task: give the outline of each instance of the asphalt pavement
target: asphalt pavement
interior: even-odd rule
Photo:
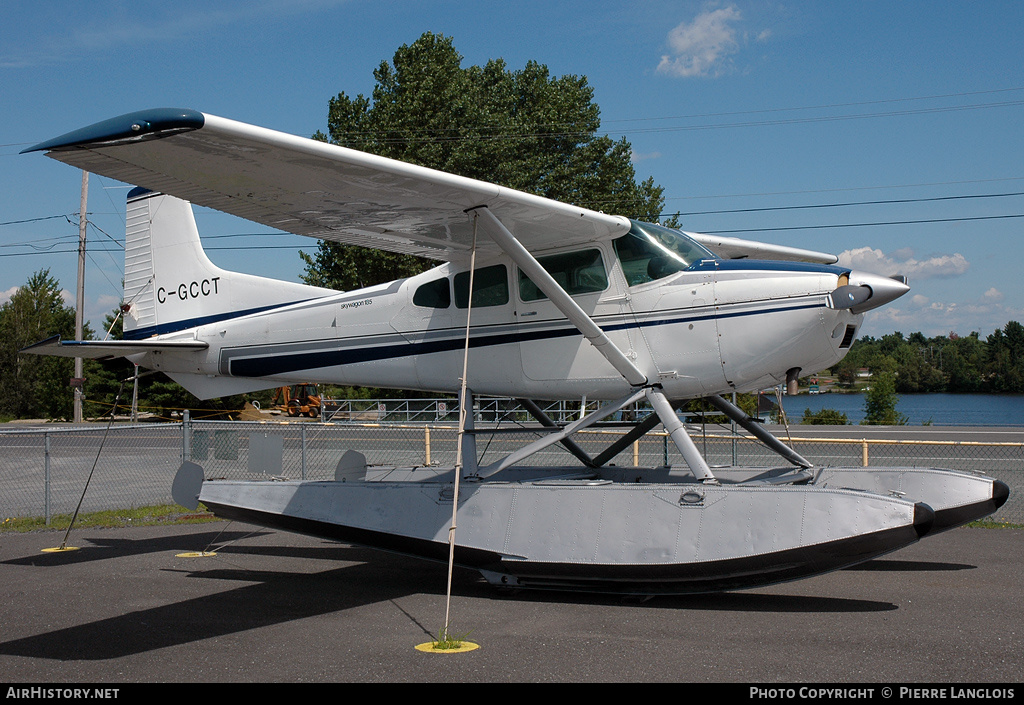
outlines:
[[[77,551],[43,552],[62,543],[63,532],[0,535],[0,585],[3,591],[0,679],[9,683],[422,683],[658,682],[756,684],[1015,684],[1024,676],[1022,551],[1024,531],[1009,529],[956,529],[860,566],[803,581],[743,592],[630,601],[610,596],[534,592],[500,593],[469,571],[455,570],[450,629],[480,647],[466,653],[424,653],[414,648],[432,639],[444,623],[447,569],[444,565],[246,525],[219,522],[205,525],[73,531],[67,543]],[[213,556],[182,555],[213,550]]]

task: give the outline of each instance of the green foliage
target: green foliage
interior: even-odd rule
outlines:
[[[961,337],[955,334],[926,338],[921,332],[905,337],[899,331],[876,339],[869,336],[856,341],[845,359],[834,368],[840,384],[848,388],[855,388],[857,368],[867,368],[875,374],[881,371],[891,371],[895,376],[895,392],[899,394],[944,392],[953,393],[1024,393],[1024,325],[1010,320],[1002,330],[997,330],[983,340],[977,331]]]
[[[49,269],[36,272],[0,309],[0,414],[17,418],[37,418],[66,419],[72,415],[74,398],[69,383],[74,371],[73,359],[33,355],[19,355],[18,350],[55,335],[70,339],[75,333],[75,310],[64,303],[58,281],[49,275]]]
[[[155,505],[133,509],[109,510],[79,514],[76,519],[75,528],[121,528],[135,526],[159,526],[204,523],[222,520],[210,513],[201,505],[196,511],[188,511],[178,505]],[[71,524],[72,514],[59,514],[51,517],[48,525],[44,517],[4,518],[0,524],[0,532],[21,533],[40,530],[66,530]]]
[[[383,61],[374,73],[376,84],[371,97],[340,94],[329,102],[328,133],[315,136],[343,146],[489,182],[573,204],[656,222],[664,203],[663,190],[648,179],[638,185],[628,142],[597,134],[600,128],[599,109],[585,77],[570,75],[552,78],[547,67],[531,60],[522,70],[511,71],[500,58],[466,69],[450,38],[428,32],[412,44],[399,47],[390,63]],[[303,254],[307,283],[344,290],[375,284],[425,271],[432,264],[417,258],[321,241],[315,255]]]
[[[727,416],[718,412],[709,402],[702,398],[690,400],[680,408],[683,414],[699,414],[704,423],[724,425],[731,423]],[[739,393],[736,399],[736,404],[744,413],[754,418],[758,418],[758,395],[754,393]]]
[[[452,634],[449,628],[443,628],[439,634],[438,639],[431,642],[432,649],[440,651],[461,649],[467,640],[471,632],[467,632],[460,634]]]
[[[994,391],[1014,393],[1024,393],[1024,326],[1015,321],[1011,321],[1001,330],[996,331],[987,338],[987,356],[990,385]]]
[[[54,335],[67,339],[74,338],[75,309],[63,303],[60,285],[45,269],[34,274],[0,310],[0,421],[24,418],[71,419],[73,412],[73,390],[68,384],[75,368],[73,358],[19,354],[19,350]],[[139,385],[139,409],[165,419],[182,409],[191,409],[193,418],[210,418],[241,410],[247,398],[241,395],[202,401],[163,375],[149,375],[141,379]],[[85,378],[83,413],[85,418],[107,417],[117,399],[119,414],[127,414],[131,408],[133,365],[123,358],[105,361],[83,360],[83,374]],[[118,307],[105,316],[103,335],[115,340],[123,337]],[[269,400],[272,391],[248,395],[264,402]],[[82,333],[86,340],[94,337],[87,325]]]
[[[898,396],[896,392],[896,377],[894,371],[884,370],[873,375],[871,386],[865,396],[865,418],[861,423],[867,425],[903,425],[907,424],[907,418],[897,411]]]
[[[833,409],[824,408],[816,412],[812,412],[810,408],[806,408],[801,419],[800,424],[807,425],[848,425],[850,422],[846,414]]]

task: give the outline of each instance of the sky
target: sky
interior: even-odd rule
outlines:
[[[638,180],[650,177],[665,190],[665,215],[680,213],[683,228],[834,253],[845,263],[884,275],[904,274],[912,287],[908,295],[867,315],[860,335],[981,333],[982,339],[1011,320],[1024,321],[1024,293],[1020,270],[1024,214],[1024,2],[857,2],[522,1],[261,0],[198,2],[12,0],[3,6],[0,38],[0,304],[35,272],[47,268],[74,304],[81,172],[36,153],[18,154],[34,144],[110,117],[154,107],[189,108],[302,136],[325,130],[329,98],[372,93],[374,68],[427,31],[451,37],[468,67],[501,57],[513,71],[535,59],[556,75],[585,75],[601,110],[603,132],[630,141]],[[95,330],[120,300],[127,185],[94,175],[89,178],[85,314]],[[199,208],[197,221],[211,260],[225,268],[298,282],[304,270],[298,250],[315,251],[316,242]]]

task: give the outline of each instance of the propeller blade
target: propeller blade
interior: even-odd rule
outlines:
[[[872,295],[872,289],[867,286],[845,285],[839,287],[830,294],[830,307],[839,310],[845,310],[866,302]]]

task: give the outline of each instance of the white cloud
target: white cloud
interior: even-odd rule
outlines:
[[[13,296],[18,290],[21,287],[14,286],[5,291],[0,291],[0,306],[10,301]]]
[[[631,151],[630,159],[632,163],[636,163],[650,159],[658,159],[662,156],[660,152],[639,153],[635,151]]]
[[[687,77],[717,75],[723,71],[728,57],[739,50],[734,23],[741,21],[741,12],[732,5],[724,8],[702,12],[690,23],[683,22],[669,32],[668,39],[670,54],[663,56],[656,70],[677,77]]]
[[[149,8],[144,12],[128,13],[117,3],[105,12],[93,8],[91,4],[83,3],[79,15],[60,6],[51,11],[50,24],[37,19],[36,24],[47,30],[54,27],[48,34],[33,34],[17,46],[5,46],[0,49],[0,68],[24,68],[81,59],[85,56],[144,45],[149,46],[194,39],[198,36],[220,30],[225,27],[241,30],[243,25],[256,23],[272,28],[276,22],[289,17],[309,15],[343,4],[348,0],[252,0],[223,6],[213,3],[181,3]],[[59,14],[67,15],[61,25],[56,21]]]
[[[887,276],[901,274],[917,280],[933,277],[943,277],[956,276],[965,273],[970,265],[967,259],[960,253],[935,255],[921,261],[913,257],[913,252],[907,247],[887,255],[879,249],[864,247],[845,251],[839,255],[839,264]]]
[[[992,287],[983,294],[985,298],[991,301],[1000,301],[1004,299],[1004,294],[1000,291],[994,287]]]
[[[76,295],[64,287],[59,293],[64,304],[73,308],[76,303]],[[18,286],[14,286],[4,291],[0,291],[0,305],[9,302],[14,295],[22,287]]]
[[[945,335],[953,331],[963,336],[977,330],[983,338],[995,330],[1003,328],[1008,320],[1024,320],[1024,311],[994,300],[978,301],[948,302],[932,301],[922,296],[919,300],[916,296],[909,300],[910,306],[888,305],[865,314],[865,321],[861,335],[879,336],[897,330],[907,334],[920,331],[927,336]]]

